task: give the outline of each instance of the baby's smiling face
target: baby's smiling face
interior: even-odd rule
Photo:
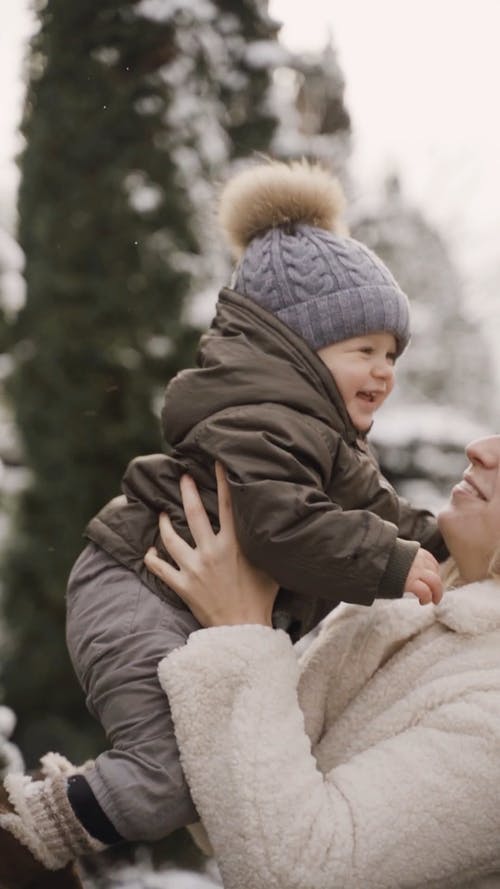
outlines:
[[[396,340],[392,334],[385,332],[377,332],[348,339],[322,348],[317,353],[331,373],[344,402],[352,423],[360,433],[366,433],[372,424],[375,411],[381,406],[394,387],[394,368],[397,352]]]

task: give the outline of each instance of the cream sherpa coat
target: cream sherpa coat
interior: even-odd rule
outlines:
[[[226,889],[388,889],[500,886],[500,586],[490,580],[449,592],[439,607],[420,607],[412,597],[368,607],[344,606],[331,617],[300,665],[285,633],[258,626],[224,627],[194,632],[186,646],[171,653],[160,665],[160,678],[171,702],[182,759],[193,796],[218,858]]]

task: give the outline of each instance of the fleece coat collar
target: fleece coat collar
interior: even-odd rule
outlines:
[[[474,583],[448,592],[435,610],[436,620],[455,632],[478,636],[500,628],[500,590],[498,584],[490,580]]]
[[[440,628],[451,631],[458,636],[478,637],[500,630],[500,586],[491,579],[447,591],[438,606],[420,606],[414,596],[409,594],[396,601],[378,600],[369,609],[356,605],[341,605],[325,619],[320,639],[305,652],[301,659],[301,675],[298,688],[308,734],[313,744],[317,742],[325,728],[325,721],[335,720],[346,706],[384,665],[409,642],[433,627],[436,634]],[[336,653],[337,666],[334,687],[331,680],[331,662],[332,652]],[[345,661],[349,668],[343,670],[340,665]]]
[[[377,601],[368,614],[358,605],[342,605],[327,618],[324,623],[325,628],[331,628],[336,633],[344,632],[345,626],[353,621],[359,627],[359,618],[364,612],[371,634],[375,637],[380,636],[389,647],[401,644],[417,633],[437,623],[457,633],[477,636],[500,628],[500,589],[497,583],[491,580],[485,580],[447,591],[438,606],[422,606],[418,607],[414,595],[408,594],[396,602],[385,600]]]

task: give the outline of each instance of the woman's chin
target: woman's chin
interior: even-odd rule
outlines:
[[[483,549],[481,517],[476,508],[478,501],[474,504],[473,498],[464,497],[451,500],[439,513],[437,517],[437,524],[450,554],[461,567],[461,572],[464,579],[467,573],[465,569],[469,566],[470,560],[475,561],[474,553]]]
[[[453,555],[453,549],[460,545],[460,540],[463,530],[463,515],[453,502],[449,501],[446,506],[441,509],[437,516],[437,522],[438,528],[441,533],[451,555]]]

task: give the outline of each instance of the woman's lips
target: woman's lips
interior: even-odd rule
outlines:
[[[486,501],[486,499],[481,490],[470,480],[464,477],[454,488],[454,491],[472,497]]]

